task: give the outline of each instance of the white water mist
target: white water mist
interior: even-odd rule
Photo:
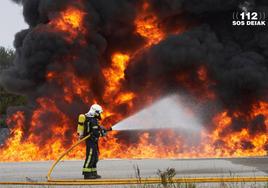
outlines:
[[[185,106],[183,105],[178,96],[170,96],[165,98],[158,101],[152,105],[129,117],[116,124],[113,128],[113,130],[142,130],[155,129],[170,128],[177,129],[184,132],[199,132],[201,128],[201,124],[199,120],[195,117],[193,113],[189,112]]]

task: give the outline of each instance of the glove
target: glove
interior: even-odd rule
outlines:
[[[107,134],[107,130],[104,128],[106,127],[100,126],[100,132],[101,136],[106,136]]]
[[[108,135],[107,134],[107,131],[104,129],[101,130],[101,135],[104,136]]]

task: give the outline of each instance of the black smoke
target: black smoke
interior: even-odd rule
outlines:
[[[249,120],[248,117],[251,111],[252,105],[260,101],[268,101],[267,95],[268,91],[268,72],[267,45],[263,45],[267,41],[268,33],[267,26],[261,27],[236,27],[232,26],[232,12],[237,11],[241,1],[160,1],[155,0],[153,5],[160,18],[164,20],[169,18],[173,19],[176,12],[184,15],[183,19],[191,18],[189,22],[194,18],[199,24],[180,35],[171,35],[157,45],[153,46],[139,57],[134,59],[126,71],[126,77],[129,85],[132,90],[138,91],[147,86],[151,82],[150,93],[159,92],[159,89],[162,94],[178,92],[182,90],[187,91],[184,84],[185,80],[179,82],[176,75],[180,74],[187,73],[189,82],[195,82],[197,78],[196,72],[201,65],[207,68],[209,77],[213,80],[209,88],[216,93],[217,98],[204,104],[203,116],[205,124],[209,124],[211,118],[220,111],[227,109],[229,114],[233,119],[232,125],[221,134],[225,136],[231,132],[239,132],[246,127],[252,135],[259,133],[267,133],[263,116]],[[267,12],[268,10],[267,2],[261,1],[255,1],[253,10]],[[233,117],[233,112],[241,112],[240,117]],[[212,106],[218,106],[216,109],[210,110]],[[199,95],[203,94],[201,89]]]
[[[232,12],[240,11],[239,6],[245,1],[237,0],[228,1],[222,0],[207,0],[203,1],[195,0],[150,0],[150,10],[156,14],[159,20],[159,25],[168,31],[177,25],[182,25],[188,29],[184,33],[176,34],[170,34],[160,42],[133,56],[125,72],[124,90],[145,94],[157,93],[159,97],[172,93],[184,92],[190,95],[188,89],[183,82],[187,81],[195,87],[199,87],[197,71],[203,65],[207,70],[208,76],[212,82],[208,87],[218,96],[211,101],[205,101],[205,107],[217,105],[217,110],[207,110],[206,122],[210,121],[211,116],[220,111],[227,109],[229,113],[240,111],[244,117],[249,114],[253,104],[259,101],[268,102],[268,34],[267,26],[260,27],[246,26],[236,27],[232,26]],[[20,32],[15,36],[16,59],[13,67],[1,74],[1,84],[9,91],[28,96],[29,102],[28,108],[35,109],[38,104],[31,102],[41,97],[45,97],[55,100],[57,107],[69,117],[74,122],[78,113],[85,112],[88,108],[79,97],[75,97],[71,105],[67,103],[62,99],[63,88],[59,83],[47,81],[46,76],[47,71],[53,71],[59,74],[70,70],[78,77],[86,80],[91,89],[88,95],[105,104],[102,97],[104,91],[105,83],[101,70],[109,65],[111,54],[118,51],[129,53],[136,51],[144,46],[146,40],[135,31],[135,20],[144,1],[140,0],[95,0],[87,1],[59,0],[55,1],[47,0],[15,0],[23,5],[23,13],[25,20],[29,25],[29,29]],[[86,12],[84,24],[88,31],[86,36],[80,35],[78,39],[71,42],[65,41],[64,32],[53,32],[49,24],[57,14],[69,6],[77,7]],[[238,118],[237,124],[231,126],[233,131],[239,131],[245,126],[255,135],[253,125],[262,132],[268,131],[263,128],[265,118],[259,117],[255,119],[245,122]],[[262,11],[268,13],[268,3],[264,0],[255,0],[253,10]],[[113,108],[123,114],[127,114],[126,109],[122,106]],[[77,57],[68,62],[62,58],[70,55]],[[179,74],[187,74],[187,80],[178,80]],[[143,96],[133,102],[140,107]],[[79,39],[86,41],[86,45],[82,46]],[[70,83],[65,80],[65,87],[71,87]],[[49,112],[42,121],[51,116]],[[74,130],[74,126],[67,134]],[[199,92],[202,96],[202,87]],[[46,133],[47,137],[53,136]]]

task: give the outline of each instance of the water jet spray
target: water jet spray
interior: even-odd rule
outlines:
[[[194,116],[194,114],[189,111],[186,106],[182,104],[181,99],[176,95],[172,95],[174,96],[169,96],[158,101],[142,110],[135,114],[125,119],[113,126],[113,130],[121,130],[119,131],[128,130],[143,130],[166,129],[176,129],[181,131],[192,132],[199,132],[201,128],[201,124],[199,120]]]

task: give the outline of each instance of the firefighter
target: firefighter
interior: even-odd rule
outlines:
[[[83,167],[83,171],[84,179],[96,179],[101,178],[101,176],[97,174],[97,166],[99,151],[98,147],[98,143],[99,137],[104,136],[106,135],[108,130],[101,126],[100,127],[99,120],[101,119],[101,115],[103,111],[101,106],[97,104],[93,104],[95,105],[92,105],[88,113],[79,115],[78,122],[77,132],[80,140],[81,139],[90,134],[90,136],[86,141],[86,158]]]

